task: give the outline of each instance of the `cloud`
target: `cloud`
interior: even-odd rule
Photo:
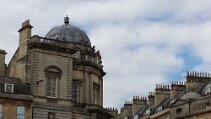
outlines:
[[[107,73],[104,82],[104,106],[115,106],[120,107],[127,100],[131,99],[133,95],[146,96],[148,92],[153,90],[156,83],[170,83],[174,78],[168,79],[172,76],[179,75],[179,78],[183,79],[184,70],[190,68],[205,71],[210,71],[211,67],[211,56],[209,54],[211,43],[211,29],[211,1],[207,0],[179,0],[175,1],[163,0],[81,0],[32,0],[28,1],[22,0],[12,0],[8,1],[1,1],[0,8],[1,8],[0,27],[1,39],[0,48],[8,51],[7,63],[18,46],[18,31],[23,21],[30,18],[33,26],[33,34],[37,34],[43,36],[53,27],[63,23],[63,18],[66,14],[70,16],[71,24],[78,26],[86,31],[92,43],[101,52],[103,60],[103,64]],[[191,54],[190,57],[186,57],[185,54]],[[188,65],[190,59],[192,66]]]

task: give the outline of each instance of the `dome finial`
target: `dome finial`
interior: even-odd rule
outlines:
[[[64,16],[64,22],[65,24],[69,24],[69,18],[67,14],[65,18]]]

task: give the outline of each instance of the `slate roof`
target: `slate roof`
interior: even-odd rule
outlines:
[[[47,38],[63,41],[65,41],[77,43],[85,42],[90,45],[91,45],[90,41],[88,37],[85,32],[80,29],[77,27],[73,25],[69,24],[69,20],[67,23],[66,20],[64,25],[57,26],[52,29],[47,33],[45,37]]]
[[[5,83],[14,84],[14,90],[13,94],[20,94],[31,95],[31,91],[30,86],[23,83],[22,82],[20,79],[12,77],[8,77],[0,76],[0,92],[6,93],[4,89],[5,87]]]
[[[146,116],[146,112],[149,108],[150,110],[154,108],[154,104],[150,104],[152,105],[147,105],[144,107],[139,109],[139,111],[135,114],[138,115],[140,117],[144,116],[145,114]]]

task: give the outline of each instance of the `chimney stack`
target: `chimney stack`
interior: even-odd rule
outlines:
[[[147,105],[147,97],[133,96],[133,100],[132,109],[132,115],[135,115],[140,108],[142,108]]]
[[[156,106],[161,103],[161,101],[165,100],[164,99],[169,97],[170,95],[170,86],[168,85],[156,84],[155,95],[155,106]]]
[[[125,117],[130,116],[132,116],[132,101],[125,101],[124,107],[121,108],[121,113],[124,114]]]
[[[211,74],[209,73],[200,72],[192,71],[187,71],[186,80],[187,80],[186,85],[187,92],[188,91],[193,91],[197,90],[197,89],[202,87],[203,86],[208,82],[211,80]]]
[[[26,57],[27,43],[27,39],[28,41],[31,37],[31,29],[33,28],[30,23],[30,20],[26,20],[26,21],[22,23],[22,27],[21,28],[18,32],[19,32],[19,59],[24,57],[25,55]]]
[[[148,99],[148,105],[150,105],[154,103],[155,103],[155,93],[153,92],[149,92]]]
[[[118,114],[118,109],[116,108],[110,107],[104,108],[107,110],[113,115],[113,118],[112,119],[116,118]]]
[[[171,87],[171,93],[170,91],[171,95],[171,98],[173,98],[177,96],[181,93],[186,90],[186,87],[184,82],[172,82]]]
[[[5,76],[6,74],[6,69],[5,58],[6,52],[4,50],[0,49],[0,76]]]

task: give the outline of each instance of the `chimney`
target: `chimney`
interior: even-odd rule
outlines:
[[[155,93],[153,92],[149,92],[148,99],[148,103],[147,101],[148,105],[154,104],[152,103],[155,103]]]
[[[6,74],[6,69],[5,58],[6,52],[4,50],[0,49],[0,76],[5,76]]]
[[[121,113],[124,114],[124,117],[132,116],[132,102],[130,101],[125,101],[124,107],[121,108]]]
[[[161,103],[164,99],[170,97],[170,86],[168,85],[156,84],[155,95],[155,106],[156,106]]]
[[[171,92],[170,90],[171,98],[174,98],[180,94],[184,91],[186,90],[186,86],[185,86],[184,82],[172,82],[171,87]]]
[[[211,74],[202,72],[190,71],[188,71],[186,77],[186,82],[187,80],[186,85],[187,92],[188,91],[195,91],[203,86],[208,82],[211,80]]]
[[[111,119],[115,119],[117,117],[118,113],[118,109],[116,108],[108,107],[105,109],[109,111],[109,114],[110,112],[113,116],[113,118]]]
[[[145,97],[133,96],[133,100],[132,109],[132,115],[135,115],[140,108],[142,108],[147,105],[147,97]]]
[[[19,33],[19,59],[24,57],[25,55],[26,57],[27,44],[27,40],[31,38],[31,29],[33,28],[30,24],[30,20],[26,20],[26,21],[22,23],[22,28],[18,31]]]

